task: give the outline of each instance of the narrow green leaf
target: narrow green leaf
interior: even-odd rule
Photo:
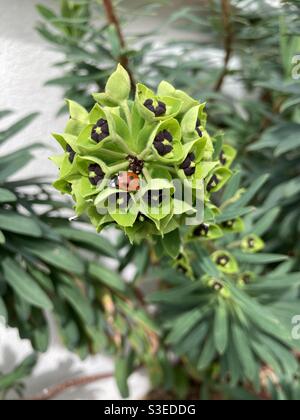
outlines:
[[[245,207],[254,198],[257,193],[261,188],[267,181],[269,179],[269,175],[263,175],[254,182],[248,190],[244,193],[240,199],[233,204],[229,206],[226,210],[232,210]]]
[[[200,310],[198,307],[177,317],[175,321],[171,331],[167,338],[167,342],[175,344],[179,342],[184,339],[184,338],[189,332],[196,324],[200,323],[203,317],[207,311]]]
[[[6,239],[2,231],[0,229],[0,244],[4,244],[6,241]]]
[[[265,253],[257,254],[249,254],[238,251],[236,251],[232,252],[239,262],[253,264],[268,264],[280,262],[285,261],[289,259],[287,256],[278,254],[269,254]]]
[[[267,212],[255,225],[251,232],[259,236],[261,236],[265,234],[270,228],[273,224],[279,215],[281,211],[282,210],[278,207],[275,208]]]
[[[197,368],[199,371],[206,369],[210,364],[213,360],[216,354],[216,351],[214,342],[214,338],[213,334],[209,334],[207,338],[201,353],[201,355],[198,361]]]
[[[215,311],[214,328],[214,336],[215,344],[216,348],[220,354],[224,354],[225,351],[227,347],[228,341],[228,332],[229,328],[228,319],[228,315],[225,304],[221,299],[218,306]]]
[[[51,310],[53,306],[49,298],[39,286],[39,285],[34,282],[31,277],[12,260],[7,258],[2,264],[4,271],[4,277],[7,282],[11,287],[19,296],[22,299],[34,306],[47,310]]]
[[[89,273],[94,279],[99,281],[106,286],[119,292],[125,292],[126,290],[126,286],[124,280],[116,273],[112,270],[99,265],[100,264],[91,263],[89,266]]]
[[[73,228],[71,227],[61,227],[55,228],[55,231],[68,240],[76,243],[76,244],[84,246],[99,252],[104,255],[115,259],[117,255],[117,251],[107,238],[94,233],[81,230]]]
[[[81,275],[83,274],[85,269],[83,261],[75,254],[65,247],[55,242],[49,241],[44,241],[38,240],[34,241],[28,240],[19,240],[19,243],[24,249],[27,253],[30,253],[39,258],[46,263],[57,268],[73,273]]]
[[[248,379],[252,381],[254,380],[257,373],[257,368],[258,370],[257,364],[255,361],[254,356],[251,350],[250,344],[250,340],[248,338],[246,334],[240,326],[234,323],[232,326],[232,335],[234,344],[236,348],[236,352],[241,363],[244,369],[245,374]]]
[[[15,194],[8,190],[1,188],[0,189],[0,203],[7,203],[14,202],[16,201],[16,197]]]
[[[38,224],[31,218],[23,216],[11,211],[0,211],[0,227],[3,231],[7,231],[17,233],[21,235],[31,236],[38,238],[42,236],[42,232]]]
[[[92,325],[94,322],[94,314],[91,306],[89,302],[82,294],[76,286],[71,286],[71,284],[60,284],[58,290],[61,295],[65,298],[77,313],[85,324]]]
[[[129,357],[131,356],[122,356],[117,359],[115,366],[115,377],[118,388],[123,399],[124,398],[128,398],[129,396],[128,378],[130,374]]]
[[[37,354],[33,354],[28,357],[18,366],[10,373],[5,375],[0,375],[0,390],[6,390],[10,388],[16,383],[22,380],[31,374],[32,371],[36,364],[37,360]]]
[[[24,118],[17,122],[6,130],[1,132],[0,133],[0,144],[4,142],[21,131],[31,123],[39,114],[40,113],[32,113]]]
[[[180,252],[181,245],[180,234],[178,229],[176,229],[163,237],[162,240],[163,245],[164,249],[169,256],[174,259],[177,258]]]

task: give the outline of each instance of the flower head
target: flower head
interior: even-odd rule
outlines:
[[[167,82],[162,82],[156,92],[141,84],[137,85],[135,100],[130,100],[130,80],[127,73],[121,65],[118,68],[108,80],[104,93],[94,94],[96,104],[90,112],[72,101],[68,101],[71,117],[63,134],[54,134],[55,138],[63,148],[63,154],[53,159],[59,168],[59,178],[54,184],[61,192],[71,194],[76,203],[75,209],[78,215],[86,213],[99,232],[106,225],[115,225],[124,231],[132,241],[137,241],[148,236],[157,235],[163,236],[178,228],[185,218],[197,213],[197,196],[202,190],[205,198],[200,202],[205,206],[211,206],[211,196],[222,188],[231,175],[229,167],[233,159],[235,149],[223,147],[220,157],[215,151],[215,140],[207,133],[205,106],[182,91],[176,89]],[[199,225],[199,221],[190,236],[207,240],[222,236],[222,229],[212,221]],[[180,189],[188,188],[189,202],[184,195],[179,196]]]

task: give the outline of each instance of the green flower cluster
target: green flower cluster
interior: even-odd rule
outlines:
[[[68,101],[70,118],[63,134],[53,134],[55,138],[64,150],[63,154],[52,158],[59,168],[59,179],[53,184],[60,192],[72,195],[76,204],[75,209],[78,216],[86,212],[98,232],[105,226],[113,224],[122,229],[133,242],[151,235],[164,235],[173,231],[185,223],[184,218],[191,218],[197,216],[196,201],[198,197],[202,196],[202,207],[218,214],[219,210],[211,202],[211,195],[220,190],[232,175],[230,168],[236,154],[234,149],[229,146],[223,146],[217,139],[211,138],[206,129],[206,119],[205,106],[163,80],[156,93],[141,84],[137,85],[135,101],[130,100],[130,79],[124,68],[120,64],[108,81],[104,93],[93,95],[96,103],[90,113],[74,101]],[[188,192],[189,200],[178,196],[178,185]],[[197,225],[204,219],[199,218]]]

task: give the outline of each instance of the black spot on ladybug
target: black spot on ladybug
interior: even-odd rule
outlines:
[[[95,142],[99,143],[110,135],[108,123],[106,119],[101,118],[101,119],[97,121],[97,122],[92,129],[91,137]]]

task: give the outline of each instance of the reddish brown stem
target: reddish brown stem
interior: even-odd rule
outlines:
[[[114,26],[116,30],[119,39],[120,45],[122,49],[126,49],[126,43],[124,35],[121,28],[121,25],[114,7],[112,0],[102,0],[105,11],[107,18],[107,20],[109,24]],[[124,54],[123,54],[119,57],[119,61],[122,66],[126,69],[129,75],[131,82],[131,86],[134,93],[136,85],[135,82],[134,77],[130,68],[129,63],[128,57]]]
[[[110,378],[114,376],[114,373],[110,372],[107,373],[71,379],[61,384],[52,387],[46,388],[40,393],[24,399],[24,400],[41,401],[51,400],[52,399],[63,393],[69,389],[83,386],[88,385],[95,382]]]
[[[223,85],[226,76],[228,71],[228,66],[232,53],[232,49],[233,35],[230,18],[231,14],[231,5],[230,0],[221,0],[222,16],[224,32],[224,47],[225,55],[224,60],[223,69],[217,81],[214,89],[216,92],[220,91]]]

